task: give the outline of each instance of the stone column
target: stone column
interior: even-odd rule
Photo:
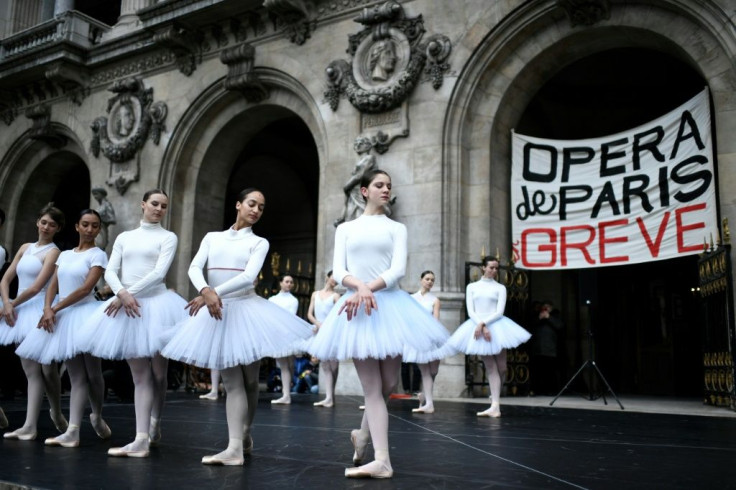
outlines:
[[[138,19],[136,12],[141,9],[147,7],[153,3],[153,0],[121,0],[120,16],[118,19],[118,24],[129,24],[136,23]]]
[[[74,0],[55,0],[54,4],[54,8],[53,15],[56,16],[63,13],[74,9]]]
[[[121,0],[120,15],[117,22],[110,31],[103,35],[103,42],[132,32],[140,28],[140,21],[136,13],[139,10],[154,4],[156,0]]]
[[[12,25],[11,34],[13,34],[37,25],[41,21],[42,5],[41,0],[17,0],[12,3]]]

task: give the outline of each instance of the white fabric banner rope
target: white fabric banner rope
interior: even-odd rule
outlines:
[[[703,252],[704,242],[717,239],[716,187],[712,145],[709,97],[707,89],[668,114],[636,128],[606,137],[578,140],[556,140],[536,138],[512,133],[512,179],[511,200],[513,247],[517,267],[532,269],[570,269],[622,265],[673,258]]]

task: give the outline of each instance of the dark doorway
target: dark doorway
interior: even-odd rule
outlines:
[[[32,173],[22,194],[17,216],[14,251],[23,243],[37,241],[37,232],[35,225],[39,212],[47,203],[52,202],[64,212],[67,225],[56,235],[55,242],[63,250],[75,247],[78,243],[79,237],[73,226],[78,214],[82,209],[90,207],[91,186],[89,172],[86,165],[75,153],[60,151],[49,156]]]
[[[698,284],[697,258],[694,256],[627,266],[602,268],[591,274],[592,284],[581,284],[580,300],[584,304],[590,299],[590,327],[595,343],[597,361],[607,379],[616,390],[625,393],[656,395],[696,396],[702,393],[702,358],[698,326],[698,306],[696,293]]]
[[[318,198],[319,164],[317,149],[310,131],[301,119],[295,116],[278,120],[268,125],[252,137],[237,159],[229,178],[226,196],[223,229],[231,226],[235,219],[235,204],[238,193],[247,187],[256,187],[265,194],[266,206],[262,219],[254,226],[254,232],[268,240],[270,244],[269,256],[263,269],[265,286],[271,285],[272,277],[269,265],[273,252],[281,256],[281,272],[285,271],[286,259],[290,262],[290,272],[295,273],[300,262],[304,274],[314,267],[316,252],[316,237]]]
[[[588,326],[594,333],[597,361],[616,393],[681,396],[700,395],[702,391],[702,364],[696,300],[690,290],[697,285],[696,257],[691,257],[627,266],[599,268],[588,271],[534,271],[532,300],[552,299],[560,307],[567,320],[567,330],[561,354],[568,379],[588,356]],[[662,52],[637,48],[622,48],[600,52],[564,67],[541,88],[527,107],[516,128],[519,133],[545,138],[576,139],[604,136],[635,127],[667,113],[700,92],[706,84],[702,77],[683,61]],[[589,311],[584,301],[592,292],[591,306]]]

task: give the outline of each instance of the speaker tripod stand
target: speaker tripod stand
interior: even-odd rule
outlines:
[[[568,388],[573,382],[586,368],[590,372],[590,377],[588,385],[588,399],[592,401],[599,397],[594,395],[593,390],[593,380],[592,375],[596,373],[603,382],[607,390],[600,396],[603,398],[604,404],[608,405],[606,398],[606,393],[610,392],[623,411],[624,407],[612,389],[601,371],[595,361],[593,335],[590,327],[587,332],[589,337],[589,357],[565,385],[550,403],[551,407],[555,402]]]

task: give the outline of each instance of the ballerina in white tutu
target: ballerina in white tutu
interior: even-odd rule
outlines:
[[[326,317],[339,299],[339,294],[334,290],[337,284],[333,277],[333,273],[331,270],[326,273],[325,283],[322,289],[312,293],[307,315],[308,320],[314,325],[313,332],[316,334]],[[339,361],[335,360],[320,360],[319,373],[319,383],[325,387],[325,399],[314,403],[313,405],[322,407],[331,408],[334,406],[334,392],[339,369]]]
[[[71,384],[69,425],[65,433],[57,437],[46,439],[45,444],[49,446],[75,447],[79,446],[79,433],[84,408],[88,397],[93,411],[90,416],[93,427],[100,438],[105,439],[110,437],[111,431],[102,418],[102,408],[104,396],[104,383],[101,367],[101,360],[89,354],[81,353],[79,329],[99,306],[94,297],[94,287],[101,277],[107,265],[107,257],[104,251],[95,246],[95,240],[100,231],[101,219],[97,211],[85,208],[80,214],[75,228],[79,235],[79,244],[75,249],[62,252],[56,262],[56,271],[46,291],[43,316],[38,323],[38,328],[30,332],[15,352],[20,356],[46,365],[54,361],[65,361]],[[60,301],[53,303],[58,291]]]
[[[227,395],[226,407],[229,441],[227,449],[219,454],[202,457],[202,463],[213,465],[244,465],[244,454],[253,450],[251,431],[258,401],[259,381],[259,360],[264,357],[281,358],[292,352],[295,345],[312,335],[309,324],[275,304],[256,295],[254,285],[267,254],[269,246],[268,241],[254,234],[251,227],[261,218],[265,205],[265,197],[258,189],[250,188],[239,193],[236,204],[237,216],[235,224],[229,230],[207,233],[189,267],[189,277],[200,295],[188,303],[190,315],[163,350],[163,356],[200,367],[220,370]],[[207,265],[207,281],[202,272]]]
[[[168,360],[159,354],[164,342],[165,328],[173,326],[186,317],[185,300],[165,287],[165,277],[174,258],[178,241],[176,235],[160,226],[167,211],[169,199],[164,190],[154,189],[146,192],[141,203],[142,217],[140,228],[122,233],[116,238],[104,278],[115,295],[98,308],[83,328],[82,336],[86,341],[87,351],[100,358],[114,360],[125,359],[130,367],[134,384],[134,399],[136,418],[136,436],[133,442],[123,447],[115,447],[108,450],[108,455],[123,457],[149,457],[149,445],[158,443],[161,437],[160,422],[167,386],[167,372]]]
[[[420,400],[420,407],[412,409],[412,413],[434,413],[433,396],[433,389],[434,381],[438,373],[440,359],[438,358],[425,362],[419,362],[418,366],[420,370],[422,379],[422,391],[419,396]],[[430,270],[426,270],[420,274],[421,286],[420,290],[411,296],[430,313],[435,319],[439,320],[440,310],[440,300],[430,292],[435,282],[435,274]],[[453,352],[445,352],[448,356]],[[405,357],[404,362],[407,362]],[[449,339],[449,332],[447,335]]]
[[[507,369],[506,358],[506,349],[514,348],[528,340],[531,336],[527,331],[510,319],[503,315],[507,298],[506,287],[496,282],[500,262],[494,257],[483,257],[481,268],[483,275],[479,280],[468,285],[466,289],[466,303],[469,319],[458,327],[449,340],[448,344],[458,351],[470,355],[479,355],[484,363],[491,393],[491,408],[476,414],[482,417],[500,417],[500,396],[502,384]]]
[[[54,236],[64,225],[64,213],[50,203],[40,211],[36,224],[38,231],[38,241],[34,243],[27,243],[21,246],[13,261],[0,282],[0,293],[2,297],[2,318],[0,318],[0,345],[18,344],[23,341],[28,333],[36,328],[42,315],[46,288],[55,268],[55,264],[60,252],[58,247],[52,241]],[[61,387],[58,369],[56,363],[42,364],[36,361],[21,357],[21,363],[28,381],[26,421],[21,428],[4,434],[4,438],[27,441],[35,439],[37,434],[37,423],[45,389],[51,407],[50,416],[59,432],[64,432],[67,428],[67,422],[61,411],[60,400]],[[18,276],[18,293],[12,301],[9,295],[10,282]]]
[[[407,254],[407,231],[405,226],[386,217],[384,207],[391,198],[391,180],[388,174],[380,169],[365,173],[361,181],[361,194],[366,202],[365,211],[357,219],[343,223],[336,230],[333,268],[335,279],[349,290],[329,313],[317,333],[307,345],[307,350],[321,360],[342,360],[353,359],[365,395],[365,411],[360,429],[352,431],[351,436],[355,452],[353,458],[355,465],[363,461],[369,440],[373,441],[375,460],[360,467],[346,469],[345,476],[355,478],[391,478],[393,473],[389,455],[388,432],[388,418],[386,399],[396,386],[402,354],[409,348],[417,352],[433,352],[444,344],[447,334],[446,329],[405,292],[399,289],[399,281],[405,273]]]
[[[298,299],[290,292],[294,285],[294,278],[289,274],[285,274],[279,279],[280,290],[278,294],[269,297],[268,300],[279,306],[294,315],[297,315],[299,304]],[[277,399],[271,400],[271,404],[291,404],[291,398],[290,396],[291,390],[292,379],[294,375],[294,358],[293,353],[288,356],[276,359],[277,365],[281,372],[282,396]]]

